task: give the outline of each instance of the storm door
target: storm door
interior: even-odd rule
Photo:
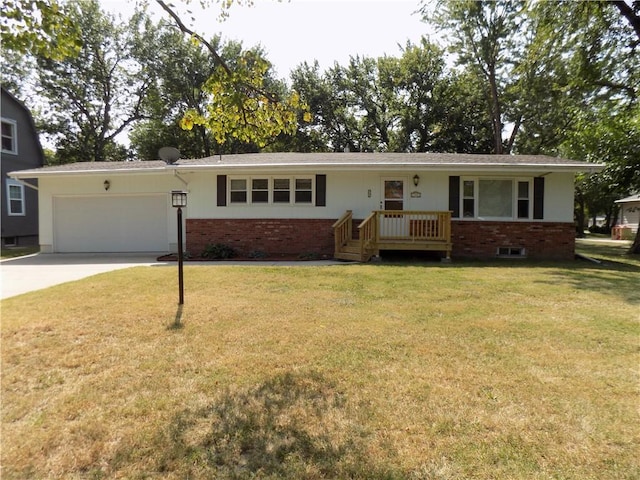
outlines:
[[[408,234],[408,228],[405,216],[400,213],[391,213],[391,211],[403,211],[406,200],[406,178],[382,178],[382,190],[381,209],[388,213],[383,213],[380,217],[380,238],[390,238],[403,237]]]

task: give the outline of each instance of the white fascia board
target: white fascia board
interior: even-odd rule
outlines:
[[[171,173],[164,168],[151,168],[138,170],[132,169],[104,169],[68,171],[15,171],[8,173],[8,176],[17,180],[26,179],[35,179],[49,177],[85,176],[91,176],[98,175],[102,176],[107,175],[140,175],[164,173]]]

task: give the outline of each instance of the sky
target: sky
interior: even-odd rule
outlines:
[[[278,77],[287,79],[291,70],[306,60],[310,64],[318,60],[322,71],[336,63],[347,65],[350,57],[355,55],[374,57],[386,55],[400,56],[400,46],[405,46],[408,40],[417,44],[423,35],[429,35],[428,27],[415,12],[419,6],[419,0],[282,0],[256,0],[252,7],[232,5],[229,17],[223,21],[219,21],[219,11],[215,6],[206,11],[199,9],[198,0],[194,0],[190,6],[195,20],[193,24],[184,7],[176,8],[185,23],[207,38],[217,33],[222,35],[223,40],[242,41],[244,48],[250,48],[259,44],[265,49],[267,58],[274,66]],[[133,10],[133,2],[129,0],[101,0],[104,9],[128,17]],[[151,13],[159,12],[166,19],[170,19],[154,1],[150,0]],[[179,0],[172,3],[180,4]]]

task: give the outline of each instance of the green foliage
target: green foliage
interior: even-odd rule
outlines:
[[[139,123],[134,127],[130,136],[131,145],[139,159],[156,159],[159,148],[166,146],[173,146],[179,149],[184,158],[194,158],[207,157],[217,153],[234,152],[232,153],[253,152],[258,150],[255,144],[242,142],[227,135],[222,143],[217,142],[211,131],[204,125],[195,125],[189,130],[181,128],[180,122],[185,112],[191,110],[198,112],[205,112],[210,97],[206,90],[207,81],[215,69],[215,60],[200,42],[193,42],[178,31],[159,25],[149,25],[147,42],[139,42],[137,49],[138,55],[154,80],[148,99],[152,118]],[[214,37],[209,43],[219,52],[221,57],[230,68],[234,69],[243,51],[241,43],[233,41],[222,43],[219,37]],[[279,91],[282,87],[271,76],[269,71],[266,81],[270,90]],[[263,58],[264,54],[260,48],[252,48],[252,53]],[[176,63],[174,58],[180,58],[181,62]]]
[[[57,60],[76,55],[82,46],[79,27],[69,15],[68,4],[54,0],[3,0],[0,12],[0,40],[3,50],[9,50],[22,54],[31,54]]]
[[[203,112],[193,108],[186,111],[180,123],[183,129],[190,130],[196,125],[201,125],[211,132],[218,143],[223,144],[228,137],[244,143],[254,143],[261,147],[266,145],[268,141],[283,133],[290,134],[295,133],[298,112],[305,112],[306,106],[295,91],[283,97],[275,95],[267,89],[267,73],[271,65],[253,51],[241,53],[235,69],[231,70],[222,66],[217,66],[202,88],[209,95]]]
[[[150,82],[149,72],[135,59],[133,46],[138,36],[139,17],[135,17],[129,24],[118,22],[111,16],[102,11],[98,0],[83,0],[70,5],[69,12],[71,20],[80,28],[83,45],[77,56],[58,60],[42,57],[38,57],[38,87],[46,106],[38,117],[42,131],[51,135],[57,147],[56,162],[125,160],[127,155],[116,139],[129,125],[145,116],[145,109]]]
[[[219,243],[214,244],[208,244],[203,251],[201,255],[203,258],[210,259],[228,259],[237,256],[237,252],[230,246],[225,244]]]
[[[292,72],[293,88],[298,91],[309,105],[313,120],[309,123],[301,121],[295,140],[292,145],[305,151],[329,150],[334,151],[420,151],[488,152],[486,131],[483,127],[486,116],[481,85],[468,76],[445,72],[444,51],[424,38],[419,44],[407,43],[399,57],[386,56],[381,58],[353,57],[346,68],[337,64],[321,73],[318,63],[311,65],[304,63]]]

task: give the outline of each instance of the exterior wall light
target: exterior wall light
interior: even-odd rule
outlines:
[[[108,191],[110,188],[111,184],[109,180],[108,179],[104,181],[103,184],[105,191]]]
[[[419,185],[420,178],[418,174],[415,174],[413,177],[413,182],[416,187]]]

